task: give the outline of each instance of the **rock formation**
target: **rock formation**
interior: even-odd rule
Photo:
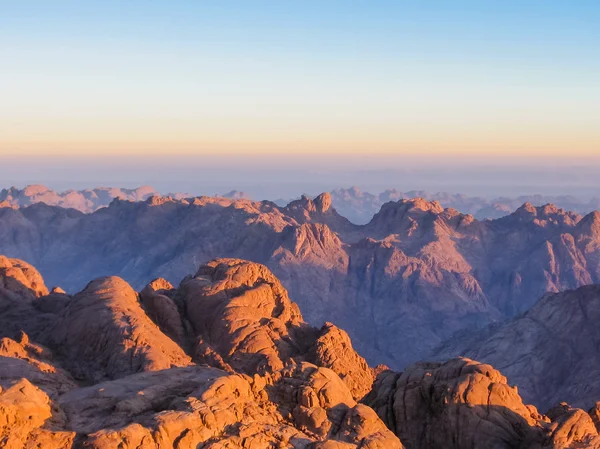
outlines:
[[[380,366],[372,370],[354,350],[348,334],[329,322],[318,329],[308,325],[280,282],[266,266],[238,259],[218,259],[200,267],[194,275],[185,277],[177,288],[160,278],[147,285],[139,295],[120,277],[102,277],[89,283],[84,290],[70,297],[56,288],[49,294],[39,273],[25,262],[0,258],[4,266],[1,293],[10,299],[0,313],[15,319],[10,332],[19,334],[13,339],[0,327],[0,447],[11,449],[34,448],[57,449],[257,449],[268,448],[326,449],[515,448],[548,449],[600,448],[597,403],[588,413],[560,402],[543,416],[532,406],[524,404],[516,389],[492,366],[466,359],[416,364],[399,374]],[[33,329],[33,337],[23,331]]]
[[[506,378],[491,366],[461,358],[442,363],[417,363],[401,373],[389,371],[381,373],[372,391],[365,400],[410,449],[465,448],[497,449],[588,448],[600,448],[600,438],[590,416],[582,410],[572,409],[566,405],[558,410],[550,410],[547,416],[541,415],[535,407],[523,403],[516,388],[508,385]]]
[[[13,331],[20,333],[17,340],[5,336],[0,341],[0,448],[113,449],[255,448],[272,447],[317,448],[403,448],[400,442],[369,407],[356,403],[369,390],[373,380],[369,366],[353,349],[347,334],[332,325],[320,330],[305,323],[299,310],[275,276],[265,266],[237,259],[220,259],[203,266],[176,288],[163,279],[153,281],[138,295],[122,278],[100,277],[72,297],[56,289],[49,294],[37,270],[22,261],[3,259],[2,292],[12,300],[1,313],[16,319]],[[38,323],[35,343],[22,331],[42,316],[52,317]],[[29,316],[12,313],[25,303]],[[43,311],[30,303],[44,303]]]
[[[600,286],[583,286],[577,290],[545,295],[531,310],[509,322],[491,327],[470,335],[458,335],[441,346],[436,357],[442,359],[459,354],[489,363],[500,370],[516,385],[525,400],[545,409],[562,400],[586,409],[594,405],[596,397],[600,396],[600,358],[597,351],[600,346],[600,330],[597,325],[600,319]]]
[[[328,320],[349,332],[356,348],[373,364],[384,363],[397,369],[427,356],[434,348],[460,330],[477,328],[526,312],[545,292],[555,292],[600,282],[600,213],[583,216],[548,205],[539,208],[527,203],[510,215],[493,221],[482,221],[442,206],[441,202],[415,199],[386,202],[368,224],[355,226],[335,211],[333,198],[327,193],[312,199],[304,197],[283,207],[267,201],[203,197],[181,199],[155,196],[141,202],[114,200],[110,206],[90,214],[38,204],[17,210],[0,208],[0,252],[29,260],[41,269],[46,279],[73,294],[84,287],[89,280],[103,276],[119,276],[141,290],[150,279],[161,277],[175,285],[188,273],[189,267],[204,264],[215,258],[232,257],[263,263],[277,276],[299,304],[308,322],[319,327]],[[183,305],[171,294],[145,292],[142,296],[144,309],[162,330],[179,344],[197,346],[210,355],[212,349],[188,340],[188,323],[176,318]],[[58,306],[58,296],[54,302],[46,301],[48,307]]]

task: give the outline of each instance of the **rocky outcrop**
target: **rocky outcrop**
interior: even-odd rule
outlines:
[[[52,398],[56,398],[62,394],[76,387],[76,383],[68,372],[57,365],[50,350],[38,344],[31,343],[27,335],[23,333],[19,342],[8,338],[0,338],[0,384],[25,378]]]
[[[411,366],[404,373],[384,372],[379,376],[373,390],[365,400],[408,447],[416,449],[459,448],[513,448],[549,449],[585,447],[590,448],[599,447],[600,441],[591,417],[583,411],[565,406],[549,412],[547,416],[539,414],[534,406],[525,405],[520,398],[517,388],[509,386],[505,377],[491,366],[462,358],[443,363],[421,363]]]
[[[146,315],[139,303],[137,294],[125,281],[116,277],[106,277],[93,281],[81,292],[73,297],[60,319],[51,330],[49,336],[49,343],[65,361],[64,365],[76,378],[96,382],[105,378],[112,379],[142,371],[155,371],[190,364],[190,359],[178,345],[165,335],[160,330]]]
[[[140,293],[140,301],[149,318],[169,337],[183,348],[187,347],[187,330],[176,302],[168,295],[174,293],[174,289],[172,285],[164,279],[160,278],[153,281],[144,288]]]
[[[43,302],[43,295],[47,295],[48,291],[40,274],[35,268],[23,261],[16,259],[10,259],[0,255],[0,337],[20,338],[22,332],[35,335],[53,319],[51,315],[41,313],[36,306]]]
[[[200,268],[194,277],[183,281],[178,294],[180,300],[184,305],[187,316],[197,336],[202,336],[205,343],[212,347],[235,370],[247,373],[265,373],[281,370],[287,361],[303,352],[304,338],[304,330],[310,332],[309,326],[304,323],[297,305],[291,302],[285,290],[280,283],[265,266],[240,260],[225,259],[212,262]]]
[[[9,273],[3,289],[14,297],[13,308],[26,303],[35,314],[41,308],[54,318],[38,334],[51,348],[32,342],[22,329],[18,339],[0,339],[0,446],[12,449],[30,448],[69,449],[150,449],[284,447],[402,448],[398,439],[367,406],[357,405],[355,399],[372,381],[370,368],[353,350],[347,334],[331,325],[319,331],[304,322],[299,310],[275,276],[265,266],[237,259],[220,259],[203,266],[176,289],[164,279],[154,280],[138,295],[125,281],[116,277],[98,278],[73,297],[57,290],[38,299],[31,285],[38,273]],[[27,267],[21,261],[11,261],[11,267]],[[22,328],[21,322],[15,322],[15,329]],[[304,361],[310,357],[316,365]],[[21,320],[27,317],[11,314]]]
[[[266,266],[238,259],[219,259],[202,266],[176,288],[163,279],[152,281],[139,296],[123,279],[105,276],[89,283],[83,291],[71,297],[59,291],[38,298],[30,289],[9,279],[3,288],[14,296],[13,308],[25,302],[37,316],[53,316],[52,322],[45,321],[38,334],[43,344],[32,341],[22,330],[17,339],[0,339],[0,446],[8,448],[93,449],[208,449],[281,447],[311,449],[374,449],[429,448],[495,448],[554,449],[600,448],[596,406],[588,413],[562,403],[541,415],[534,406],[525,405],[516,389],[493,366],[462,358],[445,362],[417,363],[399,374],[380,366],[372,370],[354,350],[348,334],[328,322],[320,330],[305,323],[297,305],[291,301],[281,283]],[[12,266],[24,266],[18,260]]]
[[[310,349],[307,356],[307,360],[316,365],[329,367],[339,375],[351,392],[354,398],[360,399],[370,391],[374,380],[373,373],[364,359],[354,351],[351,341],[347,333],[331,323],[327,323],[321,328],[319,336]]]
[[[597,356],[597,349],[600,344],[600,331],[596,324],[600,318],[600,286],[587,286],[571,291],[546,295],[530,310],[523,315],[505,324],[491,327],[473,335],[458,336],[438,349],[437,358],[443,359],[455,355],[465,355],[491,364],[500,370],[516,385],[525,400],[545,409],[563,400],[579,407],[590,408],[600,394],[600,361]]]
[[[218,259],[200,268],[194,277],[185,279],[178,290],[176,299],[182,306],[194,332],[196,361],[249,374],[265,374],[280,371],[293,360],[300,361],[306,360],[320,366],[330,368],[341,377],[355,398],[361,398],[371,388],[373,377],[366,361],[355,352],[347,334],[329,322],[320,331],[304,322],[298,306],[290,300],[286,291],[276,277],[263,265],[235,259]]]

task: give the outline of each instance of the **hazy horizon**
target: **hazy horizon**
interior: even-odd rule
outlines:
[[[102,186],[133,188],[149,184],[161,193],[182,192],[194,195],[212,195],[237,190],[246,192],[256,199],[290,199],[304,193],[314,195],[326,191],[354,186],[375,194],[392,187],[401,191],[420,190],[439,192],[460,193],[488,198],[537,194],[548,195],[573,195],[583,199],[600,196],[600,186],[597,181],[600,170],[600,160],[570,161],[555,159],[523,159],[518,165],[502,159],[489,161],[473,158],[438,159],[393,157],[319,158],[265,157],[172,157],[168,158],[136,157],[107,158],[63,157],[29,158],[10,155],[0,167],[1,188],[16,186],[21,188],[30,184],[42,184],[56,190],[81,189]]]

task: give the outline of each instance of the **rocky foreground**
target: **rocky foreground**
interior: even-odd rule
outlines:
[[[35,448],[153,449],[298,448],[324,449],[465,448],[600,448],[599,423],[600,412],[595,406],[589,413],[561,403],[542,416],[532,405],[524,405],[516,389],[492,366],[461,358],[439,363],[416,363],[401,373],[381,367],[371,368],[354,350],[346,332],[329,323],[318,329],[305,323],[297,305],[291,301],[281,283],[265,266],[237,259],[220,259],[201,266],[195,275],[186,277],[176,289],[164,279],[155,280],[138,293],[119,277],[105,277],[92,281],[80,292],[70,297],[59,288],[49,291],[37,270],[23,261],[0,256],[0,447],[10,449]]]

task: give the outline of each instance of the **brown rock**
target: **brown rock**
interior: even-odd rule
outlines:
[[[304,326],[298,307],[290,301],[285,290],[280,283],[265,266],[240,260],[220,259],[200,268],[195,277],[182,283],[179,294],[187,310],[187,316],[197,335],[202,336],[205,343],[219,353],[225,362],[235,369],[247,373],[263,373],[277,371],[283,368],[284,363],[300,352],[300,339],[296,338],[297,331]]]
[[[39,297],[48,294],[48,290],[40,273],[31,265],[23,261],[16,259],[10,259],[0,255],[0,288],[12,291],[25,297]]]
[[[445,363],[415,364],[399,375],[390,371],[382,373],[377,380],[373,391],[364,399],[408,447],[416,449],[457,448],[526,448],[539,446],[544,438],[537,426],[536,412],[523,404],[515,388],[510,387],[503,376],[489,365],[485,365],[466,359],[456,359]]]
[[[46,394],[25,379],[20,380],[5,384],[0,389],[0,447],[7,449],[22,449],[25,445],[30,433],[35,429],[40,427],[52,416],[50,400]]]
[[[150,320],[139,305],[136,294],[126,282],[116,277],[108,277],[93,281],[84,290],[73,297],[61,318],[50,333],[50,344],[65,360],[64,365],[76,378],[97,381],[107,378],[113,379],[143,371],[155,371],[176,366],[185,366],[190,364],[190,359],[176,343],[161,332],[157,326]]]
[[[140,300],[145,310],[152,321],[170,338],[184,348],[188,346],[186,331],[177,306],[173,300],[164,293],[173,290],[172,284],[165,280],[160,278],[153,281],[142,290],[140,294]]]
[[[353,348],[348,334],[331,323],[326,323],[322,328],[320,332],[321,334],[309,351],[307,356],[307,360],[319,366],[327,367],[336,372],[348,387],[356,400],[360,400],[364,396],[371,390],[374,379],[372,372],[365,360],[356,353]]]
[[[41,346],[30,343],[27,338],[23,338],[21,342],[17,342],[8,338],[2,338],[0,342],[0,384],[9,381],[18,381],[23,377],[42,390],[53,399],[77,386],[70,374],[52,362],[52,355],[48,349]]]

